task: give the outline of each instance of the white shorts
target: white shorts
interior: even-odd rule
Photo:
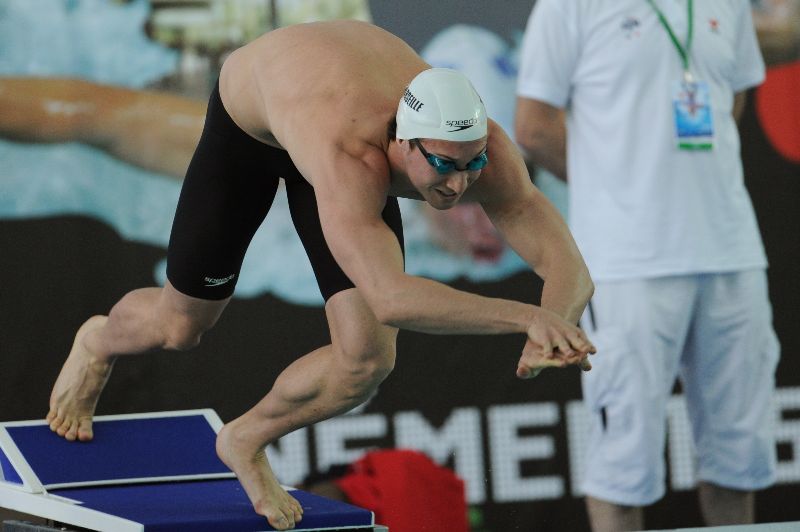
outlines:
[[[582,490],[589,496],[617,504],[636,506],[651,504],[663,496],[665,488],[664,452],[667,403],[677,376],[681,381],[690,417],[697,460],[697,479],[741,491],[761,489],[774,483],[776,458],[771,404],[780,345],[774,332],[765,270],[739,272],[691,275],[615,282],[598,282],[592,302],[582,318],[582,326],[599,351],[592,359],[593,370],[582,375],[584,400],[590,413],[590,431]]]

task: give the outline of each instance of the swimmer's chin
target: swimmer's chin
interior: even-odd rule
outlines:
[[[428,202],[429,205],[435,209],[440,211],[444,211],[449,210],[458,204],[458,203],[457,199],[456,201],[447,204],[443,204]]]
[[[462,195],[447,196],[440,194],[432,198],[431,197],[427,198],[427,203],[433,207],[434,209],[443,211],[448,210],[457,205],[458,205],[461,199]]]

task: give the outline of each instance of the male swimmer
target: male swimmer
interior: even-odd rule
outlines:
[[[217,439],[218,456],[235,472],[257,511],[278,531],[293,528],[302,518],[302,506],[280,486],[267,461],[264,447],[292,431],[342,413],[365,401],[394,368],[398,328],[437,334],[527,334],[515,374],[522,379],[534,376],[544,367],[590,366],[586,357],[596,349],[576,325],[594,287],[570,233],[555,209],[533,186],[517,148],[487,115],[481,100],[468,80],[456,71],[430,68],[403,40],[375,26],[353,20],[294,25],[270,32],[233,53],[224,63],[218,86],[211,95],[204,130],[185,178],[170,238],[166,286],[137,289],[125,295],[106,316],[93,316],[81,328],[52,392],[48,419],[51,429],[69,440],[91,440],[94,410],[116,357],[159,349],[182,350],[194,347],[217,320],[232,296],[247,245],[269,210],[280,178],[284,178],[294,223],[308,254],[324,298],[332,342],[296,360],[280,374],[269,393],[249,411],[224,426]],[[478,202],[506,240],[544,281],[541,305],[475,295],[404,273],[402,225],[396,197],[424,200],[437,209],[447,209],[461,201]]]

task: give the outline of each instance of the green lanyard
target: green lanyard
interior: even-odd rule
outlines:
[[[689,55],[692,42],[693,32],[693,0],[687,0],[688,26],[686,41],[685,45],[681,45],[663,13],[658,7],[653,0],[647,0],[656,13],[661,23],[666,30],[671,40],[681,57],[684,71],[684,75],[687,81],[691,81],[691,76],[689,68]]]

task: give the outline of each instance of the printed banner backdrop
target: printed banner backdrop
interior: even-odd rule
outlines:
[[[127,291],[163,282],[165,247],[181,179],[165,169],[64,136],[58,138],[53,117],[64,117],[81,107],[57,107],[47,121],[9,125],[13,82],[32,75],[42,82],[26,89],[48,90],[48,80],[76,77],[99,84],[88,95],[100,98],[108,86],[171,92],[196,103],[205,97],[220,58],[235,39],[226,34],[224,47],[198,46],[211,38],[197,31],[174,30],[183,13],[164,2],[53,1],[53,9],[32,8],[26,0],[8,0],[0,12],[0,232],[0,419],[38,419],[46,414],[50,390],[80,324],[92,314],[104,314]],[[354,412],[289,435],[268,451],[281,482],[292,484],[337,465],[351,463],[370,448],[414,447],[452,468],[466,481],[473,531],[588,529],[578,484],[582,464],[593,456],[584,444],[586,413],[582,407],[578,371],[550,371],[529,382],[513,377],[524,337],[434,336],[401,331],[396,368],[371,401]],[[267,392],[279,372],[295,358],[329,341],[327,326],[310,270],[280,197],[248,254],[236,296],[219,322],[198,348],[186,353],[162,352],[119,360],[97,411],[102,414],[211,407],[227,422],[249,408]],[[800,339],[793,314],[800,295],[795,265],[800,263],[797,200],[800,196],[800,164],[786,135],[797,135],[796,89],[799,78],[797,63],[773,67],[764,87],[753,93],[742,123],[742,148],[747,180],[767,247],[775,326],[783,347],[774,412],[780,463],[778,485],[758,495],[759,522],[800,520],[800,444],[800,362],[792,355],[800,349]],[[345,2],[346,15],[368,18],[405,38],[432,63],[460,68],[473,75],[491,113],[508,129],[513,111],[514,43],[531,7],[520,1],[506,12],[490,12],[479,2],[414,2]],[[436,247],[416,206],[405,204],[409,270],[479,294],[529,301],[538,299],[542,282],[508,251],[490,261],[454,255]],[[692,489],[695,481],[689,427],[681,397],[677,394],[669,406],[668,495],[647,511],[647,527],[665,529],[702,524]],[[344,16],[340,13],[320,13],[314,2],[305,2],[307,10],[283,11],[282,25],[300,19]],[[261,13],[264,24],[275,24],[276,13]],[[219,15],[238,28],[231,9]],[[248,26],[237,39],[250,38]]]

